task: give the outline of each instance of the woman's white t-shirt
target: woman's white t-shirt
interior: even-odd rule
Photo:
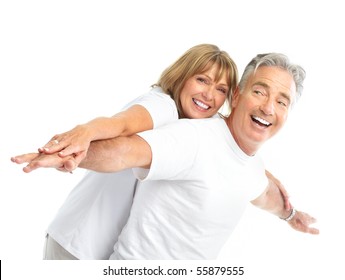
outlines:
[[[137,181],[131,169],[116,173],[101,173],[89,171],[86,175],[71,192],[48,228],[47,233],[64,248],[73,255],[79,259],[108,259],[113,251],[113,247],[117,240],[119,234],[126,223],[131,209],[135,188]],[[150,113],[155,128],[174,121],[178,119],[178,115],[175,103],[169,96],[163,92],[161,88],[155,87],[145,94],[137,98],[125,106],[124,110],[134,105],[141,105]]]

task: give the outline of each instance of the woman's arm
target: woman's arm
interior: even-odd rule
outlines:
[[[123,170],[128,168],[137,167],[149,168],[152,160],[152,153],[149,144],[139,136],[135,135],[127,137],[118,137],[113,139],[97,141],[93,141],[86,156],[79,166],[79,167],[101,172],[114,172]],[[60,157],[57,153],[49,155],[41,153],[29,153],[10,158],[12,161],[18,164],[28,163],[23,169],[24,172],[28,173],[39,168],[55,168],[61,171],[70,172],[76,168],[78,164],[73,156]]]
[[[82,125],[78,125],[71,130],[64,133],[55,135],[46,145],[39,149],[39,152],[47,154],[53,154],[58,152],[61,157],[73,155],[77,163],[84,159],[86,155],[91,142],[97,140],[107,139],[122,136],[126,136],[130,135],[153,128],[153,121],[149,112],[142,105],[133,105],[133,106],[124,111],[117,114],[112,117],[102,117],[94,119],[87,123]]]

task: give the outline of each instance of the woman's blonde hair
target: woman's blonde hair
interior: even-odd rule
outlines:
[[[216,45],[208,44],[201,44],[193,47],[188,50],[173,64],[163,71],[159,80],[156,85],[161,87],[164,92],[170,95],[176,104],[180,119],[184,117],[180,99],[180,95],[186,81],[194,75],[203,73],[207,71],[215,65],[217,66],[217,74],[214,81],[218,82],[225,74],[229,88],[227,95],[228,100],[237,86],[238,78],[238,73],[236,64],[226,52],[219,49]]]

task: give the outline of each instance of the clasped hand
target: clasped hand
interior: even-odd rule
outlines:
[[[18,164],[29,163],[23,169],[24,172],[28,173],[36,169],[44,167],[51,167],[64,172],[72,172],[80,163],[85,157],[91,142],[91,138],[88,127],[85,125],[79,125],[71,130],[61,134],[56,135],[42,147],[38,149],[39,153],[30,153],[17,156],[11,158],[11,161]]]
[[[78,167],[78,163],[73,155],[70,155],[66,157],[62,157],[58,155],[58,153],[48,155],[41,153],[29,153],[27,154],[20,155],[11,158],[11,161],[18,164],[28,163],[23,169],[24,172],[28,173],[36,169],[44,167],[46,168],[50,167],[55,168],[60,171],[67,172],[71,172]]]

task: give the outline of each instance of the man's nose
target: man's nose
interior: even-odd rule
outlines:
[[[274,105],[274,101],[270,98],[268,98],[261,104],[260,108],[262,112],[266,115],[273,115],[275,111]]]

